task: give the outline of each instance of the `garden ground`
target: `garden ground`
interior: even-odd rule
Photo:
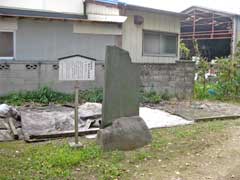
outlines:
[[[236,120],[204,122],[182,127],[152,130],[153,140],[152,144],[136,151],[126,152],[102,152],[100,148],[95,144],[95,140],[80,139],[85,144],[85,148],[81,150],[73,150],[68,147],[67,143],[69,139],[58,140],[54,141],[35,144],[27,144],[24,142],[18,142],[0,143],[0,179],[89,179],[143,179],[184,180],[198,180],[213,179],[215,180],[240,179],[240,119]]]

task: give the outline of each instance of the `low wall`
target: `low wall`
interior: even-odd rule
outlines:
[[[63,82],[58,80],[58,62],[51,61],[45,62],[23,61],[12,61],[6,63],[0,62],[0,96],[5,95],[9,93],[14,91],[31,90],[37,89],[43,86],[48,86],[58,91],[65,92],[74,92],[74,82]],[[80,82],[80,88],[84,90],[84,89],[88,89],[98,87],[102,87],[104,80],[104,67],[103,63],[96,63],[96,80],[91,82],[90,81],[86,82]]]
[[[170,94],[175,95],[180,98],[184,98],[189,97],[193,94],[194,85],[195,67],[195,63],[191,61],[178,61],[174,64],[145,64],[141,66],[141,78],[142,86],[146,91],[150,91],[152,90],[161,93],[167,92]]]
[[[14,91],[31,90],[37,89],[43,86],[48,86],[58,91],[65,92],[73,92],[74,82],[62,82],[58,80],[58,62],[52,61],[41,62],[29,61],[7,61],[5,62],[0,62],[0,96],[5,95],[9,93]],[[146,90],[153,90],[162,93],[166,91],[171,94],[176,95],[183,98],[192,94],[194,85],[194,81],[195,63],[188,61],[179,61],[174,64],[141,64],[141,75],[142,87]],[[84,90],[86,89],[103,87],[104,81],[104,65],[101,61],[96,64],[96,80],[91,82],[80,82],[80,89]]]

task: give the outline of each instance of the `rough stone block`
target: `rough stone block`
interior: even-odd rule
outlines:
[[[105,151],[120,150],[124,151],[133,150],[137,148],[140,148],[150,143],[151,143],[152,137],[150,131],[147,126],[143,119],[137,116],[133,117],[125,117],[114,120],[113,124],[105,129],[101,129],[98,133],[98,137],[97,141],[100,145]]]

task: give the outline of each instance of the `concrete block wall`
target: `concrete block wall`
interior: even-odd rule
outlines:
[[[58,80],[58,62],[54,61],[39,62],[33,61],[9,61],[7,62],[0,62],[0,96],[8,94],[12,92],[22,91],[29,90],[35,90],[41,87],[46,86],[50,87],[58,91],[70,93],[74,92],[74,82],[63,82]],[[99,87],[103,87],[104,81],[104,65],[100,62],[96,64],[96,81],[82,82],[80,83],[80,87],[82,90]]]
[[[58,80],[58,61],[47,61],[43,62],[29,61],[7,61],[5,62],[0,62],[0,96],[8,94],[8,93],[26,90],[34,90],[44,86],[48,86],[58,91],[70,93],[73,93],[74,88],[74,82],[62,82]],[[141,87],[148,91],[153,90],[162,93],[166,91],[172,95],[176,95],[181,98],[185,98],[186,96],[190,96],[193,92],[194,85],[195,63],[188,61],[178,61],[174,64],[140,64],[141,74]],[[80,82],[80,89],[85,90],[85,89],[98,88],[103,87],[104,83],[104,66],[103,62],[97,62],[96,67],[96,80],[91,82]]]
[[[152,90],[161,93],[167,92],[172,95],[176,95],[178,97],[183,99],[187,97],[190,97],[193,93],[194,85],[195,67],[195,63],[190,61],[178,61],[174,64],[147,64],[141,65],[141,76],[142,88],[146,90],[146,91],[150,91]]]

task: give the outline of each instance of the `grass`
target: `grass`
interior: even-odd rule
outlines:
[[[94,141],[89,141],[82,139],[86,147],[80,150],[74,150],[69,148],[67,144],[67,140],[60,140],[39,144],[27,144],[20,141],[0,144],[0,179],[73,179],[78,179],[78,177],[82,177],[82,179],[101,179],[105,180],[114,179],[129,179],[133,172],[138,172],[137,165],[146,163],[148,161],[152,161],[156,159],[161,159],[164,161],[173,161],[176,157],[183,156],[190,152],[192,153],[201,151],[215,143],[217,143],[216,139],[226,138],[227,137],[218,135],[222,134],[227,127],[240,124],[240,120],[236,121],[218,121],[203,123],[182,127],[155,130],[152,132],[153,136],[153,140],[152,144],[136,151],[126,152],[121,152],[117,151],[111,152],[103,152]],[[201,140],[205,138],[205,142]]]

